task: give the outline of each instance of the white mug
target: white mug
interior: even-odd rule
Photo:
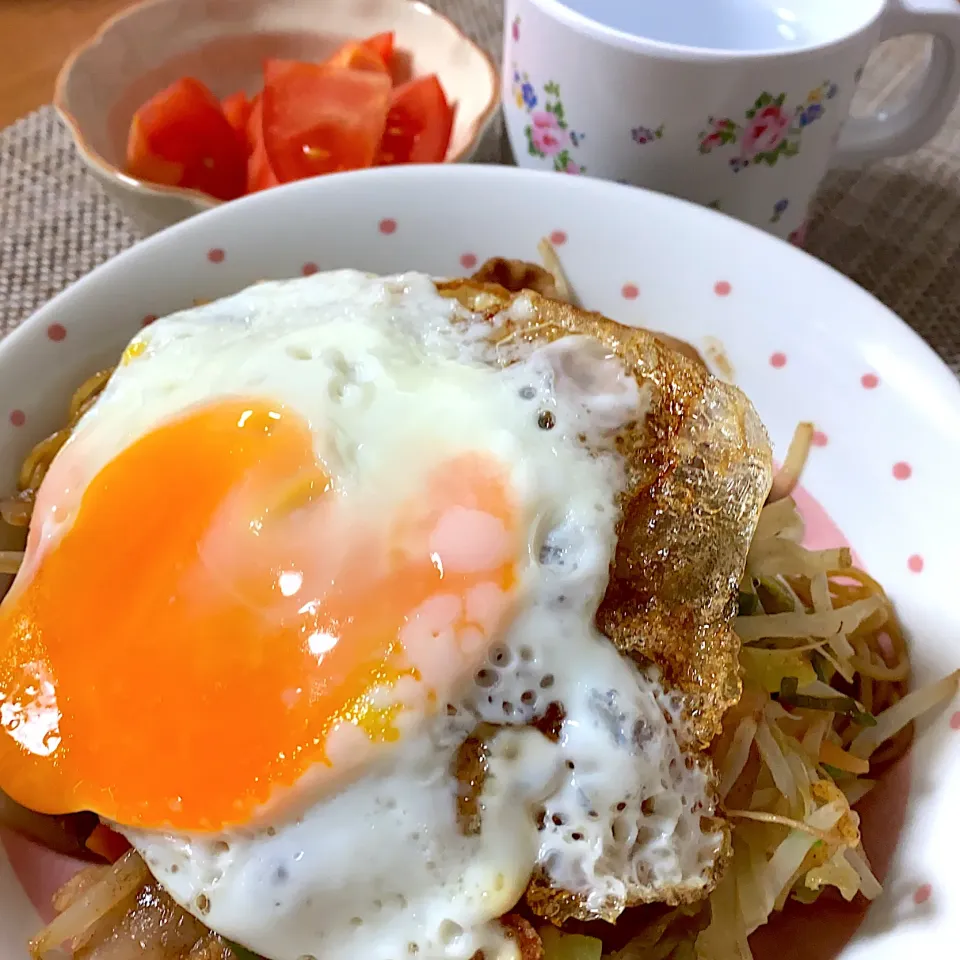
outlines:
[[[795,242],[802,242],[809,204],[830,166],[850,166],[914,150],[936,134],[960,94],[960,4],[955,0],[855,0],[506,0],[502,99],[508,133],[516,161],[522,166],[612,179],[676,195],[712,207]],[[904,34],[931,34],[935,40],[924,77],[908,102],[889,115],[849,117],[851,101],[871,50],[882,41]]]

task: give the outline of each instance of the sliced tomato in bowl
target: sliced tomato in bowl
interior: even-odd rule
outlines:
[[[127,146],[127,169],[131,175],[152,182],[195,189],[225,201],[244,194],[247,160],[245,144],[226,117],[220,103],[205,85],[188,76],[179,80],[150,99],[134,115]]]
[[[362,70],[369,70],[375,72],[387,74],[388,70],[387,63],[376,50],[369,47],[363,43],[351,42],[340,48],[323,66]]]
[[[144,130],[142,120],[136,114],[131,123],[127,146],[127,171],[133,176],[144,181],[171,186],[180,186],[184,177],[185,163],[167,159],[158,154],[152,146]]]
[[[384,63],[389,67],[394,54],[395,34],[391,31],[374,35],[362,41],[362,45],[366,47],[377,54]]]
[[[263,136],[263,114],[262,97],[258,94],[253,101],[245,132],[248,141],[249,153],[247,176],[247,193],[254,193],[278,185],[279,181],[273,169],[265,148]]]
[[[264,67],[265,81],[262,97],[263,111],[263,141],[268,159],[279,181],[286,182],[322,174],[371,166],[383,135],[391,100],[391,82],[387,73],[289,61],[267,60]]]
[[[349,41],[345,43],[326,61],[324,65],[362,69],[370,69],[380,72],[389,72],[394,53],[394,32],[386,32],[371,36],[363,40]]]
[[[436,76],[430,75],[412,80],[399,87],[393,92],[384,133],[375,162],[379,165],[402,163],[427,163],[442,162],[446,155],[452,132],[454,113]]]
[[[251,107],[245,128],[245,136],[247,143],[249,152],[253,152],[255,145],[258,140],[262,140],[263,125],[262,102],[262,93],[258,93],[251,99]]]
[[[243,91],[239,91],[221,101],[221,108],[231,126],[242,136],[246,137],[246,128],[252,108],[252,102]]]
[[[323,174],[387,164],[443,162],[449,145],[454,113],[435,74],[393,86],[399,76],[409,77],[409,58],[394,46],[394,33],[386,32],[360,40],[346,42],[324,64],[270,58],[264,62],[264,88],[252,98],[240,90],[219,102],[208,88],[192,77],[183,78],[150,99],[135,113],[128,136],[127,171],[136,177],[156,183],[197,189],[224,201],[284,183]]]
[[[274,172],[264,146],[261,140],[254,149],[250,157],[248,165],[247,188],[247,193],[255,193],[279,185],[280,182]]]

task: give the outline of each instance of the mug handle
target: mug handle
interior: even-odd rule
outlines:
[[[960,95],[960,4],[955,0],[912,0],[909,8],[900,0],[891,0],[883,18],[879,42],[910,34],[927,34],[933,37],[932,51],[923,79],[909,100],[892,114],[849,118],[843,130],[834,159],[837,166],[859,166],[878,159],[905,154],[923,145],[939,131]]]

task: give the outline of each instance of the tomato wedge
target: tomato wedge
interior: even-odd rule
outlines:
[[[245,129],[245,136],[248,146],[249,152],[253,151],[257,142],[262,140],[263,131],[262,98],[262,93],[258,93],[251,99],[251,106]]]
[[[388,32],[378,34],[361,41],[351,41],[344,44],[325,62],[325,66],[374,71],[388,73],[393,56],[394,44],[394,33]]]
[[[128,137],[127,152],[127,171],[140,180],[171,186],[179,186],[184,176],[185,164],[165,159],[155,153],[143,130],[142,120],[135,114],[132,121]]]
[[[404,163],[435,163],[444,161],[451,137],[454,113],[436,76],[430,75],[409,81],[396,89],[393,94],[388,114],[385,131],[376,160],[377,165]]]
[[[274,172],[265,148],[263,138],[263,118],[262,99],[259,94],[253,101],[251,112],[246,131],[250,152],[247,174],[247,193],[253,193],[278,185],[279,181]]]
[[[260,140],[255,147],[248,161],[247,193],[254,193],[278,185],[279,181],[274,172],[262,140]]]
[[[221,108],[228,121],[237,133],[244,137],[246,136],[246,127],[252,108],[252,104],[243,91],[239,91],[221,101]]]
[[[324,65],[328,67],[361,70],[366,70],[387,74],[388,70],[387,65],[376,51],[360,43],[348,43],[339,49]]]
[[[195,189],[224,200],[233,199],[243,194],[246,183],[246,148],[226,117],[219,102],[203,84],[192,78],[182,78],[150,99],[135,113],[128,140],[127,169],[132,176],[158,183]]]
[[[394,52],[395,34],[391,31],[374,35],[361,42],[361,45],[376,53],[388,68]]]
[[[280,183],[316,175],[371,166],[386,124],[391,88],[389,76],[384,73],[289,61],[267,60],[264,66],[265,82],[263,93],[263,140],[270,163]]]

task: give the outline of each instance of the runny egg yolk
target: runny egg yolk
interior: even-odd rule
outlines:
[[[505,468],[486,453],[456,454],[427,469],[417,495],[388,508],[335,490],[316,458],[308,424],[298,415],[261,399],[230,398],[200,406],[142,436],[114,458],[86,486],[67,521],[63,505],[33,519],[47,531],[58,515],[63,526],[43,547],[34,528],[24,569],[0,612],[0,787],[20,802],[41,812],[60,813],[89,809],[124,826],[201,832],[247,823],[309,771],[336,780],[370,747],[397,740],[410,721],[444,705],[461,680],[478,667],[507,612],[517,573],[518,523]],[[54,491],[66,488],[74,451],[68,446],[44,482]]]

